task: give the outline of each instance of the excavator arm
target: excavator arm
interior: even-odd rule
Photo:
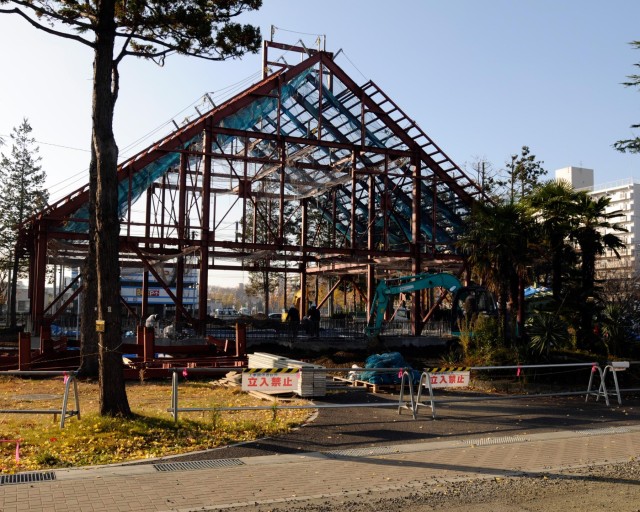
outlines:
[[[460,281],[453,275],[446,273],[429,274],[428,272],[420,274],[380,281],[376,289],[371,306],[369,321],[366,330],[366,335],[372,338],[380,334],[386,310],[391,296],[401,293],[408,293],[426,289],[437,288],[435,287],[444,288],[453,293],[462,287]]]

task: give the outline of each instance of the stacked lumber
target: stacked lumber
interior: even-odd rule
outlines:
[[[242,376],[241,372],[232,371],[227,373],[224,377],[216,380],[212,382],[212,385],[216,385],[226,387],[237,387],[241,386],[242,382]]]
[[[299,368],[300,372],[299,385],[296,394],[302,397],[317,397],[326,396],[326,381],[327,377],[325,372],[315,372],[314,369],[323,369],[323,366],[313,364],[266,353],[259,352],[248,355],[248,364],[249,368]]]
[[[289,368],[287,366],[289,359],[281,356],[260,352],[256,352],[248,355],[248,364],[249,368]]]

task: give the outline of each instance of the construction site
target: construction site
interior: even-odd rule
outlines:
[[[121,297],[123,312],[130,322],[123,330],[123,350],[135,368],[165,368],[172,365],[158,356],[174,353],[176,364],[196,366],[245,366],[247,339],[260,338],[292,339],[278,320],[269,319],[269,293],[265,293],[263,315],[245,316],[226,321],[213,318],[207,306],[207,295],[214,272],[240,271],[260,273],[265,281],[276,275],[295,286],[295,293],[283,299],[285,304],[296,302],[302,319],[311,305],[326,309],[337,289],[349,288],[365,316],[348,324],[327,324],[317,342],[338,344],[346,339],[363,339],[379,281],[444,271],[464,280],[465,267],[454,245],[474,202],[481,198],[482,190],[397,103],[372,81],[359,85],[335,61],[332,52],[264,40],[261,80],[219,105],[215,105],[118,166],[121,281],[130,280],[135,291]],[[29,262],[29,332],[20,334],[21,355],[6,354],[3,369],[53,367],[53,361],[72,361],[69,342],[51,330],[83,297],[82,267],[89,247],[89,183],[34,216],[20,231]],[[407,311],[401,336],[418,338],[447,293],[447,289],[413,289],[400,298]],[[173,326],[190,338],[158,347],[159,331],[145,327],[145,320],[156,311],[153,298],[166,297]],[[47,272],[54,265],[72,271],[73,278],[50,299],[46,294]],[[235,234],[219,228],[230,221],[236,221]]]

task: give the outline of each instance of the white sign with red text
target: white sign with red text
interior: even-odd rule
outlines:
[[[460,371],[458,372],[428,373],[432,388],[445,388],[464,387],[468,387],[470,380],[470,371]],[[426,382],[424,387],[427,387]]]
[[[244,369],[242,375],[242,391],[277,392],[297,391],[300,375],[298,369]]]

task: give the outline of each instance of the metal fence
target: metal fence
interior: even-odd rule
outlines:
[[[398,405],[391,403],[332,404],[286,405],[255,406],[245,407],[179,407],[179,380],[181,375],[223,375],[231,371],[238,371],[238,368],[229,367],[231,368],[173,368],[169,370],[172,372],[172,382],[171,407],[166,411],[172,414],[174,421],[178,421],[179,413],[183,412],[230,411],[255,410],[270,410],[276,412],[277,410],[298,409],[346,408],[359,407],[395,407]],[[314,373],[345,372],[353,372],[354,368],[304,368],[306,374],[311,375],[312,379]],[[388,373],[397,374],[407,370],[404,368],[366,368],[367,371],[379,373]]]
[[[364,338],[367,324],[366,319],[359,317],[348,317],[339,319],[325,318],[321,319],[318,339],[337,339],[341,338],[352,339]],[[289,339],[292,335],[289,325],[285,322],[276,322],[273,327],[259,328],[249,324],[246,331],[247,340],[255,339],[266,340]],[[422,331],[422,336],[447,336],[451,334],[451,327],[449,321],[432,321],[425,324]],[[407,321],[399,321],[395,320],[385,325],[381,334],[399,336],[407,336],[411,335],[412,324]],[[207,334],[220,339],[234,340],[236,333],[234,325],[224,326],[209,325],[207,329]],[[309,338],[311,334],[310,325],[302,321],[297,332],[297,336],[302,339]]]
[[[509,400],[527,398],[580,395],[585,396],[585,402],[592,396],[605,399],[606,405],[610,406],[609,396],[615,396],[621,405],[621,393],[627,391],[640,391],[636,389],[620,389],[616,373],[625,370],[638,362],[610,362],[603,365],[597,362],[556,364],[496,366],[486,366],[424,369],[419,379],[415,380],[415,371],[407,368],[305,368],[305,374],[351,373],[360,371],[397,374],[401,376],[398,402],[384,403],[320,404],[296,405],[281,405],[233,407],[179,407],[179,380],[181,375],[192,374],[210,375],[225,374],[230,371],[238,371],[238,368],[172,368],[172,383],[171,406],[167,411],[172,414],[174,421],[178,421],[179,413],[188,412],[213,411],[271,410],[275,414],[277,410],[298,409],[346,408],[367,407],[397,407],[399,415],[403,410],[410,410],[414,419],[417,419],[419,407],[430,407],[432,419],[436,419],[436,404],[444,403],[496,400]],[[520,372],[533,369],[578,370],[582,369],[588,372],[588,383],[586,389],[579,390],[559,389],[549,393],[513,394],[502,396],[451,397],[436,399],[433,390],[432,379],[435,374],[457,371],[482,372],[510,370],[515,371],[519,377]],[[610,374],[613,381],[613,391],[607,384],[607,379]],[[428,395],[423,402],[423,389]]]
[[[60,414],[60,428],[64,428],[66,418],[75,417],[80,418],[80,408],[79,397],[77,387],[77,372],[73,371],[1,371],[0,376],[15,376],[26,377],[30,376],[43,377],[63,377],[64,390],[61,407],[58,409],[0,409],[0,413],[11,414],[54,414],[54,419]],[[75,405],[75,409],[69,409],[69,396],[71,388],[73,390]]]

